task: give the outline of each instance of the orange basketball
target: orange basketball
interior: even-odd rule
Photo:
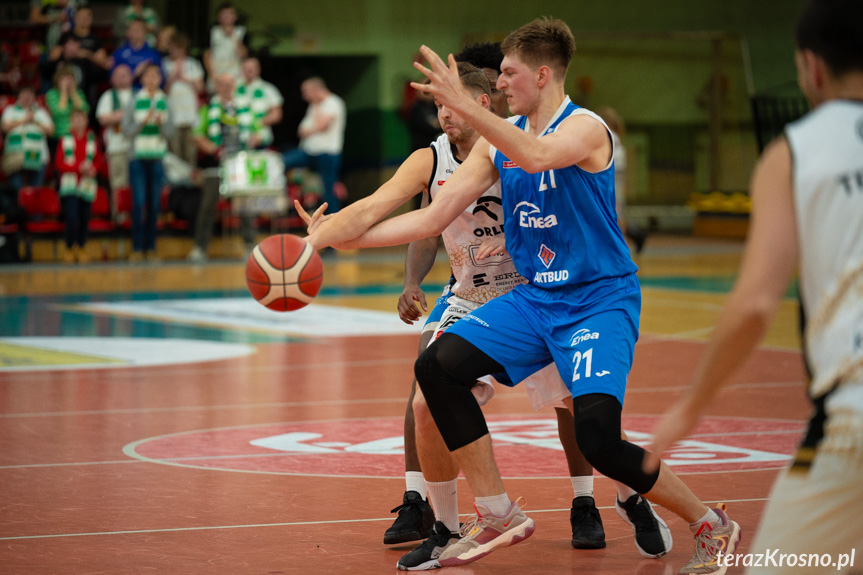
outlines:
[[[321,258],[313,248],[305,240],[293,235],[281,234],[271,236],[262,241],[254,248],[247,261],[245,273],[248,288],[252,296],[261,304],[272,310],[282,312],[293,311],[308,305],[321,289],[323,270]]]

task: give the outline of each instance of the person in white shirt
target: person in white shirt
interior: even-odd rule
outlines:
[[[863,4],[858,0],[810,0],[797,21],[795,58],[799,85],[813,109],[800,119],[786,126],[783,133],[766,148],[751,178],[752,213],[747,243],[737,281],[690,381],[654,430],[648,466],[655,466],[660,455],[695,430],[702,415],[768,331],[772,319],[786,298],[789,283],[798,276],[804,359],[813,414],[793,462],[777,477],[755,538],[743,559],[749,575],[859,573],[863,552],[863,286],[863,26]],[[741,555],[730,556],[724,548],[711,550],[718,563],[737,566]]]
[[[116,190],[129,186],[129,142],[122,130],[122,123],[125,109],[131,100],[133,78],[131,69],[126,65],[119,65],[114,70],[111,76],[111,88],[103,93],[98,102],[96,110],[96,117],[102,128],[109,174],[109,180],[112,191],[116,194]]]
[[[198,118],[199,95],[204,89],[204,70],[198,60],[188,55],[189,37],[182,33],[176,33],[173,38],[169,47],[170,57],[163,60],[162,65],[165,78],[165,88],[168,93],[168,102],[173,117],[175,130],[173,137],[169,143],[171,152],[193,167],[196,163],[197,149],[194,144],[192,132]]]
[[[298,167],[309,167],[317,171],[321,176],[323,188],[323,202],[328,203],[331,214],[337,212],[341,206],[341,199],[336,196],[335,190],[340,168],[346,118],[346,109],[344,101],[328,89],[323,79],[319,77],[313,77],[304,81],[301,85],[302,98],[310,104],[298,128],[299,147],[288,151],[283,155],[286,170]]]
[[[40,186],[44,183],[45,168],[49,160],[49,151],[46,138],[54,134],[54,125],[50,114],[36,102],[33,88],[24,86],[20,89],[16,103],[5,108],[0,119],[0,125],[6,136],[6,145],[3,158],[3,169],[14,189],[19,189],[25,185]]]
[[[268,146],[272,144],[273,138],[272,126],[281,122],[283,117],[282,108],[284,101],[282,94],[274,85],[262,79],[260,62],[257,58],[251,57],[244,60],[242,64],[242,83],[238,84],[236,97],[238,108],[247,109],[251,112],[249,119],[259,124],[258,136],[261,140],[261,146]]]
[[[247,56],[248,50],[246,44],[246,28],[237,24],[238,15],[235,8],[231,2],[224,2],[218,6],[217,15],[217,24],[211,28],[210,37],[210,45],[204,56],[204,63],[208,78],[208,91],[213,92],[214,88],[212,84],[215,77],[225,73],[232,74],[239,82],[241,77],[240,65],[242,60]]]

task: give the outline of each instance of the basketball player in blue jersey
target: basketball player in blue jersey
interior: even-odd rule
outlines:
[[[441,566],[461,565],[477,560],[498,548],[520,542],[534,533],[534,521],[507,495],[492,453],[491,439],[482,412],[469,389],[478,377],[503,371],[516,383],[553,362],[572,392],[577,442],[589,462],[600,472],[684,518],[694,532],[696,553],[680,573],[725,573],[725,566],[701,563],[698,549],[711,546],[732,554],[740,538],[740,528],[721,510],[706,507],[665,464],[649,474],[642,469],[645,450],[621,438],[621,410],[639,325],[640,288],[629,253],[615,218],[611,134],[599,116],[573,105],[564,92],[565,73],[574,50],[574,39],[565,22],[540,18],[511,33],[501,45],[505,56],[496,88],[505,91],[511,112],[519,115],[507,122],[478,105],[461,90],[453,57],[447,66],[428,46],[421,49],[431,68],[415,65],[429,80],[413,87],[431,93],[439,103],[455,111],[483,136],[459,170],[450,178],[429,208],[383,221],[358,238],[334,243],[344,248],[395,245],[438,234],[484,190],[500,179],[505,215],[506,247],[518,270],[529,282],[483,305],[450,328],[416,362],[415,373],[426,402],[448,449],[463,471],[475,495],[477,515],[466,523],[459,541],[449,542],[438,558]],[[323,222],[306,238],[313,247],[324,248],[335,234]]]
[[[393,509],[400,514],[384,535],[385,544],[401,543],[430,536],[434,516],[425,497],[428,493],[437,513],[437,519],[458,531],[456,479],[431,483],[431,494],[422,472],[416,446],[438,432],[420,395],[416,395],[416,380],[412,383],[404,424],[406,488],[401,505]],[[606,547],[603,525],[593,497],[593,469],[578,450],[571,412],[563,402],[554,401],[560,440],[564,448],[574,495],[570,509],[571,545],[578,549],[596,549]],[[429,313],[420,342],[420,353],[426,349],[443,315],[445,324],[449,325],[490,296],[505,293],[515,284],[511,281],[506,287],[497,286],[497,280],[485,279],[486,288],[472,286],[473,276],[479,272],[486,278],[514,277],[511,261],[496,266],[483,262],[481,268],[473,270],[469,260],[461,257],[453,268],[453,284],[448,285]],[[432,237],[412,242],[408,247],[405,263],[405,288],[398,302],[399,315],[407,324],[419,320],[421,314],[415,302],[425,308],[425,297],[420,285],[435,262],[439,238]],[[465,159],[478,138],[474,131],[446,109],[441,108],[441,127],[447,131],[447,136],[432,143],[437,171],[432,177],[429,192],[433,196],[459,163]],[[451,224],[445,233],[448,252],[468,253],[482,240],[477,259],[504,250],[501,225],[487,226],[480,215],[464,216],[467,226]],[[672,546],[666,526],[645,501],[626,507],[626,519],[638,527],[635,538],[639,551],[647,557],[663,556]],[[455,58],[457,62],[467,62],[482,70],[492,85],[496,84],[503,56],[499,42],[467,45]],[[400,567],[426,564],[431,554],[426,548],[436,546],[438,534],[400,561]],[[490,93],[490,110],[504,119],[509,116],[504,92],[494,89]],[[482,405],[482,397],[494,391],[490,384],[475,386],[473,391]],[[625,502],[633,495],[628,487],[617,483],[619,499]],[[553,402],[532,395],[537,410]],[[417,429],[413,405],[416,400],[423,427]],[[438,441],[431,444],[442,450],[441,458],[450,459],[445,445]],[[556,388],[543,385],[539,389],[557,392]],[[499,197],[499,187],[494,192],[483,197]],[[492,203],[481,211],[498,210]],[[423,194],[423,205],[427,205],[428,195]]]
[[[383,542],[392,544],[430,537],[398,561],[400,570],[422,570],[438,567],[438,553],[459,535],[457,470],[420,393],[415,395],[415,383],[412,388],[405,420],[406,491],[396,520],[386,533]],[[420,343],[420,354],[432,339],[474,308],[524,282],[509,257],[494,256],[503,248],[501,243],[477,237],[476,231],[498,229],[504,220],[499,183],[495,182],[485,193],[441,233],[453,270],[453,281],[430,313]],[[479,139],[479,135],[458,116],[440,105],[438,114],[444,133],[429,148],[415,152],[386,185],[370,196],[331,216],[323,216],[322,221],[332,219],[330,229],[340,230],[345,237],[355,237],[372,224],[372,220],[363,228],[363,215],[382,217],[384,208],[392,208],[421,191],[428,192],[423,199],[434,197]],[[577,448],[571,411],[566,404],[569,394],[556,370],[546,369],[524,382],[534,407],[554,406],[575,496],[570,515],[573,548],[592,549],[605,547],[605,538],[600,516],[593,498],[593,469]],[[636,546],[644,556],[660,557],[671,549],[670,531],[645,500],[619,508],[622,517],[634,526]],[[411,243],[406,264],[406,284],[409,276],[423,276],[434,263],[438,240],[435,236],[430,243],[425,241]],[[459,70],[461,86],[484,106],[491,106],[488,72],[461,63]],[[493,388],[488,382],[472,387],[481,405],[488,401]],[[635,494],[627,486],[617,483],[621,501],[627,502]],[[428,465],[428,484],[423,476],[417,454],[421,448]],[[420,317],[408,313],[400,299],[400,315],[409,322]],[[484,273],[488,279],[478,286],[472,280],[477,273]],[[314,228],[320,209],[314,219],[306,217]],[[425,498],[426,494],[434,507],[434,513]],[[462,256],[476,252],[476,259]]]
[[[814,109],[785,128],[785,132],[765,150],[750,184],[753,207],[749,236],[738,279],[687,390],[657,426],[648,468],[653,468],[657,456],[691,432],[709,404],[765,334],[795,274],[799,271],[802,312],[805,318],[804,351],[810,373],[809,391],[815,410],[794,462],[777,479],[753,544],[748,550],[748,573],[754,575],[860,573],[863,560],[863,308],[863,4],[858,0],[810,0],[799,17],[796,34],[798,83]],[[704,549],[704,560],[740,565],[741,555],[720,557],[716,550]],[[796,567],[782,559],[781,553],[793,553]]]

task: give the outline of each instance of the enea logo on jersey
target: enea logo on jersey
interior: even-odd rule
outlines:
[[[537,205],[524,201],[517,204],[513,211],[513,215],[518,211],[519,226],[527,228],[534,228],[541,229],[550,228],[558,225],[557,217],[553,214],[544,217]],[[518,209],[524,207],[520,212]]]
[[[502,163],[502,167],[505,169],[510,169],[519,167],[517,163],[513,161],[509,160],[507,160]]]
[[[590,340],[595,340],[599,339],[599,332],[592,332],[588,329],[580,329],[573,334],[570,345],[571,347],[575,347],[584,342]]]

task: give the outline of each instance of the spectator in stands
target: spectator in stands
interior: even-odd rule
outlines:
[[[132,73],[128,65],[119,65],[113,71],[111,77],[111,88],[101,95],[96,110],[96,116],[99,123],[104,129],[103,134],[107,158],[108,176],[112,192],[116,193],[120,188],[129,187],[129,141],[123,133],[122,126],[125,110],[132,98]]]
[[[222,73],[230,73],[239,81],[241,77],[241,62],[248,54],[246,32],[244,27],[237,24],[237,11],[230,2],[222,2],[217,11],[217,24],[211,28],[210,37],[210,44],[204,55],[204,63],[208,76],[211,80]],[[210,89],[214,89],[211,84]]]
[[[88,60],[96,67],[100,69],[106,69],[110,68],[110,61],[101,39],[93,33],[92,29],[93,17],[93,12],[91,7],[85,5],[78,8],[75,17],[75,26],[71,31],[64,34],[61,38],[59,43],[63,44],[66,37],[71,36],[75,37],[78,41],[80,45],[78,52],[80,57]],[[51,52],[57,51],[57,46]]]
[[[157,38],[154,47],[159,53],[163,60],[170,55],[170,49],[174,39],[178,31],[176,27],[172,25],[168,25],[160,29],[157,35]]]
[[[145,25],[145,37],[148,44],[154,47],[156,39],[156,34],[159,29],[159,21],[158,16],[153,9],[145,5],[145,0],[130,0],[127,6],[123,7],[118,10],[113,29],[115,39],[120,40],[127,37],[126,35],[128,26],[133,20],[138,19],[142,20]]]
[[[75,77],[75,83],[85,95],[88,105],[94,105],[98,95],[98,85],[95,79],[95,74],[98,70],[84,54],[81,48],[81,43],[77,36],[66,32],[48,56],[48,57],[40,62],[40,67],[44,84],[49,84],[60,67],[70,69]]]
[[[157,51],[147,43],[146,38],[147,30],[145,21],[141,18],[133,18],[129,23],[126,34],[127,41],[118,48],[113,55],[113,67],[123,64],[129,66],[133,73],[135,89],[140,87],[141,76],[149,64],[161,65],[161,57]]]
[[[341,201],[335,193],[335,186],[338,180],[344,137],[346,118],[346,110],[344,101],[328,89],[323,79],[319,77],[313,77],[304,81],[301,85],[302,98],[310,104],[298,128],[299,147],[288,151],[283,155],[286,170],[298,167],[309,167],[317,171],[321,176],[323,189],[323,201],[329,204],[329,213],[336,213],[340,208]]]
[[[193,141],[192,132],[198,118],[199,96],[204,90],[204,71],[198,60],[189,56],[189,39],[185,34],[176,33],[170,46],[170,56],[163,60],[163,69],[166,80],[165,88],[169,95],[169,106],[171,110],[175,131],[174,136],[170,142],[170,151],[192,166],[196,165],[197,151]]]
[[[30,23],[36,25],[46,27],[45,44],[45,51],[49,52],[56,44],[63,33],[71,30],[74,24],[77,4],[76,0],[31,0]]]
[[[284,101],[281,93],[274,85],[261,79],[260,61],[256,58],[252,57],[244,60],[242,66],[243,82],[237,86],[237,97],[238,107],[250,110],[251,114],[249,118],[258,121],[261,127],[259,134],[262,146],[268,146],[272,144],[273,138],[272,126],[281,122],[283,117],[282,106]]]
[[[65,222],[65,237],[66,251],[63,260],[68,263],[75,261],[82,263],[89,261],[84,249],[87,238],[92,204],[95,198],[97,185],[96,178],[98,173],[103,170],[103,157],[96,136],[88,127],[88,117],[85,111],[75,110],[71,117],[70,133],[60,138],[55,157],[55,164],[59,178],[59,190]]]
[[[123,121],[123,133],[132,140],[131,157],[129,171],[132,195],[132,253],[129,261],[138,262],[145,258],[151,261],[157,261],[155,249],[157,222],[160,209],[161,189],[164,183],[163,159],[168,149],[168,142],[173,135],[173,124],[166,94],[160,88],[162,77],[160,65],[150,63],[145,65],[141,75],[142,89],[135,94],[131,103],[126,109]]]
[[[49,90],[46,95],[46,104],[51,114],[54,125],[53,139],[49,139],[49,148],[54,149],[57,144],[56,140],[65,135],[69,134],[71,114],[75,110],[82,110],[89,113],[90,108],[84,93],[77,85],[74,69],[65,66],[57,67],[54,77],[54,87]]]
[[[0,119],[0,126],[6,137],[6,142],[2,160],[2,167],[12,186],[17,190],[26,185],[40,186],[44,183],[45,167],[49,160],[49,149],[46,139],[54,134],[54,125],[49,113],[36,102],[34,89],[25,86],[20,89],[16,103],[5,108]]]
[[[201,201],[195,225],[194,246],[188,257],[189,261],[200,262],[207,260],[207,249],[211,236],[218,203],[220,182],[219,167],[221,162],[243,150],[255,149],[261,145],[260,122],[254,118],[251,122],[242,122],[239,117],[244,112],[238,108],[236,97],[236,80],[231,73],[223,73],[215,78],[216,92],[208,104],[201,108],[198,125],[195,134],[195,142],[206,158],[201,161],[204,172],[204,179]],[[254,244],[254,230],[251,225],[251,218],[245,217],[241,221],[243,238],[246,244]]]

